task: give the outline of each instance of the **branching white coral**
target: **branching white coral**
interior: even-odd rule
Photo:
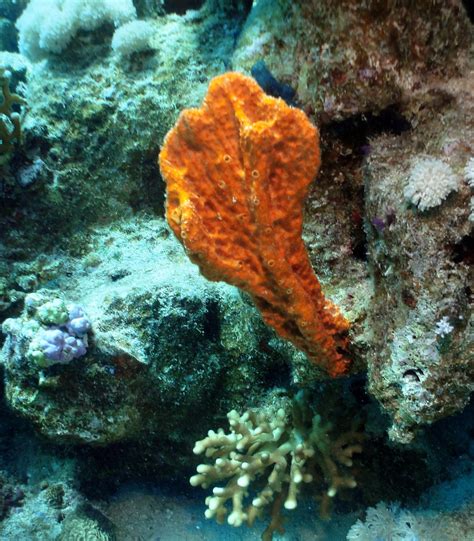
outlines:
[[[93,30],[108,22],[113,23],[116,28],[136,17],[136,11],[132,0],[32,0],[28,5],[16,23],[19,33],[19,44],[20,52],[34,61],[43,58],[50,53],[58,53],[64,50],[79,30]]]
[[[349,471],[339,471],[352,466],[352,454],[361,452],[361,434],[353,430],[332,441],[328,434],[332,425],[322,422],[319,415],[311,416],[301,393],[290,407],[269,411],[248,411],[240,416],[234,409],[228,415],[231,432],[226,434],[223,429],[209,432],[207,437],[197,442],[194,449],[194,454],[202,454],[214,460],[214,464],[200,464],[195,475],[190,480],[192,485],[207,488],[214,484],[219,483],[213,490],[213,495],[206,498],[207,509],[204,515],[222,524],[229,511],[226,504],[231,503],[231,511],[227,518],[229,524],[236,527],[245,523],[252,525],[256,517],[261,516],[263,509],[273,502],[272,522],[266,532],[264,539],[270,539],[274,530],[282,530],[279,516],[281,505],[289,510],[296,509],[298,494],[303,483],[311,483],[318,471],[324,478],[328,487],[323,501],[334,497],[341,488],[355,488],[356,482]],[[245,502],[251,492],[253,496],[250,502]],[[262,481],[260,488],[258,481]]]
[[[457,178],[448,164],[439,159],[433,158],[424,158],[415,162],[411,168],[407,184],[404,190],[404,195],[406,200],[419,208],[419,210],[424,211],[440,205],[452,191],[457,191],[459,187]]]

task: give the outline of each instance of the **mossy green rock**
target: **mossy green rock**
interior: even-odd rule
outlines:
[[[83,443],[101,445],[136,439],[146,434],[162,443],[172,440],[183,441],[188,445],[220,416],[236,405],[258,401],[262,393],[277,384],[280,372],[289,376],[293,350],[286,348],[262,322],[257,311],[231,286],[206,281],[188,259],[161,220],[138,219],[100,230],[91,245],[92,251],[82,259],[64,258],[63,274],[57,278],[58,290],[42,290],[35,295],[80,304],[92,323],[88,354],[67,364],[43,369],[26,356],[34,333],[29,326],[26,313],[4,325],[7,336],[2,355],[5,372],[7,399],[11,407],[32,421],[40,432],[56,442]],[[86,264],[94,253],[100,261],[91,266]],[[61,301],[52,299],[47,306],[61,306]]]

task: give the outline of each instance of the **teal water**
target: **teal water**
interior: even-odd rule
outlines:
[[[474,171],[472,71],[472,11],[468,2],[309,0],[0,0],[0,541],[278,541],[471,541],[474,537],[474,453],[472,305],[472,240]],[[334,323],[336,310],[348,323],[346,331]]]

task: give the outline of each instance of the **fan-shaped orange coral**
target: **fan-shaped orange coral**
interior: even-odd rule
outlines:
[[[286,105],[284,101],[266,95],[252,78],[233,72],[213,78],[201,109],[183,110],[173,130],[168,133],[159,157],[161,172],[167,184],[167,219],[175,234],[185,247],[190,259],[199,266],[202,274],[210,280],[225,281],[241,288],[250,294],[267,324],[306,353],[311,360],[335,377],[346,372],[349,362],[344,355],[348,322],[322,293],[320,284],[312,269],[302,238],[303,206],[309,186],[320,166],[319,133],[302,111]]]

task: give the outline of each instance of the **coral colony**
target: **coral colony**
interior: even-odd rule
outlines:
[[[58,326],[50,327],[41,331],[35,340],[37,349],[33,348],[30,354],[38,363],[49,365],[57,363],[66,364],[77,358],[84,356],[86,354],[88,345],[87,334],[91,327],[90,321],[89,321],[80,307],[76,305],[72,305],[69,309],[68,320],[64,323]]]
[[[3,329],[19,339],[21,337],[29,342],[27,354],[28,359],[40,367],[47,367],[57,364],[66,364],[86,354],[88,345],[88,333],[91,329],[91,323],[84,311],[80,306],[73,304],[68,304],[57,298],[44,302],[44,298],[36,293],[25,298],[26,313],[24,317],[4,320]]]
[[[335,497],[340,489],[354,488],[358,485],[350,472],[353,455],[362,452],[363,434],[354,430],[349,431],[336,441],[332,441],[328,435],[332,427],[322,421],[319,415],[313,415],[302,392],[290,403],[285,403],[285,408],[274,409],[270,408],[266,411],[247,411],[241,416],[234,410],[227,414],[231,433],[225,433],[223,429],[209,432],[207,437],[197,442],[193,453],[215,460],[214,464],[200,464],[197,468],[197,474],[190,478],[191,485],[206,488],[213,484],[226,485],[213,487],[213,495],[206,498],[206,517],[221,523],[226,519],[231,526],[239,526],[244,523],[251,526],[257,517],[262,517],[264,509],[271,504],[273,519],[261,537],[265,540],[271,540],[274,531],[284,532],[280,514],[282,506],[288,510],[296,509],[298,496],[303,484],[313,483],[321,476],[328,485],[321,499],[321,512],[325,515],[330,500]],[[265,483],[259,491],[252,487],[256,494],[247,502],[250,486],[257,482],[258,478],[265,479]],[[232,510],[230,514],[226,504],[230,502]]]

